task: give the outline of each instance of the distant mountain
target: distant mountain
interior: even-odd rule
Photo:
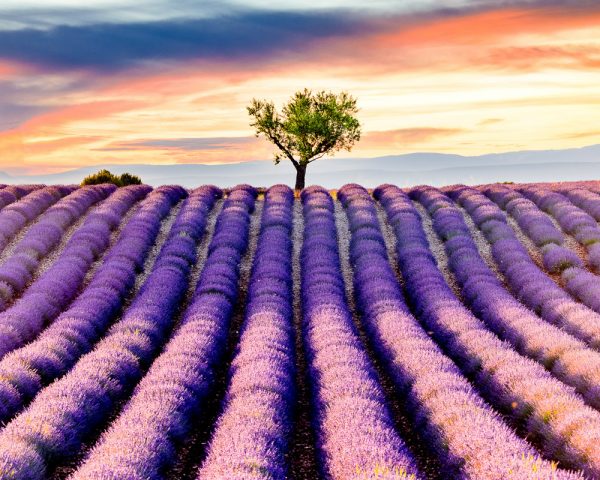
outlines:
[[[392,183],[402,186],[425,184],[441,186],[458,183],[475,184],[506,181],[523,182],[565,181],[600,179],[600,144],[576,149],[540,151],[522,151],[474,156],[467,156],[433,153],[419,153],[371,158],[324,159],[310,165],[307,176],[307,184],[319,184],[328,188],[336,188],[346,183],[355,182],[368,187],[373,187],[383,183]],[[257,186],[266,186],[278,183],[293,185],[295,172],[289,162],[276,166],[269,160],[221,165],[192,164],[160,165],[131,164],[127,165],[102,165],[77,169],[56,174],[15,176],[0,172],[0,183],[31,183],[60,184],[79,183],[85,176],[102,168],[107,168],[116,173],[130,172],[139,176],[149,185],[176,184],[191,187],[203,184],[213,184],[225,187],[241,183],[247,183]]]

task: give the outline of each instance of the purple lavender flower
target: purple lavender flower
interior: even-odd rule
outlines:
[[[67,306],[77,295],[87,272],[94,260],[100,256],[109,245],[111,233],[118,225],[121,218],[134,204],[146,196],[150,189],[146,186],[134,186],[121,189],[112,195],[86,218],[84,223],[69,240],[57,261],[33,283],[29,287],[23,295],[11,307],[0,314],[0,357],[31,340]],[[6,283],[16,292],[23,290],[36,264],[32,262],[29,270],[22,267],[28,264],[23,262],[21,257],[29,257],[24,253],[18,253],[11,258],[12,262],[4,264],[0,269],[0,280]],[[53,229],[37,228],[35,240],[41,239],[44,232],[42,244],[51,238],[52,233],[63,231],[56,225],[46,221],[46,224]],[[111,211],[117,214],[117,218],[106,216],[105,211]],[[51,244],[58,243],[59,237],[52,240]],[[42,226],[38,223],[32,229]]]
[[[395,229],[399,262],[405,282],[405,289],[416,313],[464,372],[475,375],[479,389],[491,403],[509,413],[529,431],[538,435],[546,452],[556,454],[556,445],[565,445],[570,454],[558,453],[559,458],[569,459],[571,465],[591,473],[600,471],[600,453],[590,453],[590,438],[600,438],[600,414],[586,405],[573,389],[558,381],[538,363],[519,355],[507,344],[491,333],[455,296],[434,262],[427,256],[417,256],[414,250],[405,247],[414,243],[426,248],[428,244],[420,223],[415,223],[413,228],[418,230],[420,235],[405,227]],[[417,187],[411,191],[411,195],[423,203],[435,222],[442,211],[453,207],[451,200],[430,187]],[[461,231],[460,226],[454,226],[451,231]],[[585,426],[576,419],[586,418]]]
[[[499,236],[493,232],[502,224],[495,224],[492,229],[487,228],[485,222],[478,225],[492,245],[495,260],[507,279],[509,287],[527,305],[551,323],[555,323],[594,346],[600,346],[600,304],[590,292],[600,290],[600,277],[590,276],[574,253],[559,245],[548,245],[543,248],[545,266],[562,272],[562,284],[569,293],[585,304],[578,303],[535,265],[526,250],[513,233],[504,226],[502,232],[502,240],[496,241]],[[466,209],[465,197],[477,197],[486,202],[479,191],[467,187],[461,187],[450,192]],[[509,195],[513,198],[522,198],[521,194],[505,187],[494,186],[494,198],[500,198],[501,194]],[[542,204],[550,210],[554,204],[566,209],[564,197],[551,194],[552,203],[547,200]],[[543,191],[538,188],[531,196],[541,202],[545,199]],[[591,244],[589,252],[593,259],[599,250]],[[581,276],[582,282],[570,281],[577,275]],[[485,193],[490,197],[490,188],[485,188]],[[593,283],[597,283],[591,291],[589,286]],[[593,228],[586,224],[583,229]]]
[[[37,340],[9,354],[0,361],[0,372],[5,372],[0,383],[0,398],[9,398],[10,402],[0,402],[0,422],[6,422],[32,398],[40,389],[58,376],[66,373],[81,356],[89,351],[104,332],[120,310],[126,297],[133,287],[136,274],[141,268],[151,246],[158,234],[161,221],[183,194],[182,190],[169,187],[160,187],[152,192],[141,204],[135,214],[123,229],[116,243],[108,252],[105,259],[84,291],[40,336]],[[192,198],[202,195],[206,198],[206,210],[210,209],[214,195],[210,189],[200,189],[192,194]]]
[[[87,435],[106,420],[116,402],[131,390],[164,341],[186,289],[188,275],[196,258],[196,246],[204,231],[206,220],[206,209],[203,201],[198,198],[184,204],[156,261],[152,271],[136,298],[124,315],[90,353],[84,355],[70,372],[40,392],[28,408],[9,423],[0,434],[0,464],[7,471],[11,471],[14,478],[44,478],[49,464],[55,465],[62,459],[79,451]],[[253,201],[251,194],[234,192],[230,194],[251,205]],[[220,228],[227,229],[235,225],[229,224],[225,209],[221,216]],[[197,217],[195,222],[189,222],[190,215]],[[204,201],[215,201],[211,197]]]
[[[254,205],[254,191],[241,187],[230,192],[217,221],[208,256],[193,298],[186,310],[181,324],[136,389],[120,416],[101,439],[79,470],[73,474],[73,478],[102,478],[124,475],[128,478],[159,478],[162,471],[173,461],[175,448],[189,431],[193,415],[202,409],[203,403],[211,392],[215,368],[222,356],[236,296],[231,297],[228,284],[219,286],[211,280],[217,266],[221,275],[226,278],[228,270],[233,277],[239,278],[239,262],[247,245],[249,226],[249,214]],[[237,243],[239,250],[232,249],[224,233],[233,231],[247,241]],[[222,251],[235,257],[232,262],[223,263]],[[241,215],[240,205],[244,207],[245,215]],[[145,330],[151,327],[138,323]]]
[[[338,250],[332,200],[327,191],[319,187],[310,187],[302,191],[305,225],[301,256],[302,272],[302,295],[304,322],[304,338],[313,385],[318,441],[324,471],[328,477],[336,479],[359,478],[385,478],[404,475],[419,475],[411,455],[395,431],[373,368],[356,333],[346,301]]]
[[[400,392],[409,391],[409,401],[415,421],[424,426],[426,436],[439,457],[444,460],[444,472],[449,476],[476,478],[503,478],[512,474],[524,478],[536,478],[539,474],[532,471],[532,461],[550,477],[554,474],[552,465],[542,460],[533,448],[520,439],[498,418],[496,413],[478,395],[451,360],[445,356],[409,312],[388,260],[386,251],[357,253],[360,240],[355,241],[362,229],[368,229],[370,239],[377,233],[377,238],[383,242],[374,206],[364,188],[354,185],[347,185],[338,192],[338,197],[345,205],[353,233],[350,252],[353,259],[355,289],[358,303],[374,345],[388,365]],[[392,226],[410,233],[417,232],[412,225],[420,225],[420,220],[405,196],[396,186],[381,186],[373,193],[384,206],[390,218],[394,218]],[[361,228],[353,229],[357,212],[361,213]],[[455,238],[448,241],[456,244]]]

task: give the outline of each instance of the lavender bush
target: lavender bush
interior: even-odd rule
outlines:
[[[108,248],[112,232],[119,224],[124,214],[137,202],[148,194],[150,187],[138,185],[121,189],[109,197],[106,201],[87,216],[84,223],[72,236],[56,261],[35,282],[31,284],[22,297],[9,308],[0,314],[0,358],[8,352],[23,345],[37,336],[45,326],[53,320],[76,296],[92,263]],[[0,279],[2,274],[0,268]]]
[[[584,188],[570,188],[566,189],[562,189],[560,192],[566,197],[575,205],[584,211],[589,215],[593,217],[596,221],[600,221],[600,195]]]
[[[446,239],[444,243],[450,266],[461,289],[463,296],[472,309],[494,333],[512,344],[517,351],[540,362],[558,378],[576,389],[590,405],[600,409],[600,353],[590,348],[582,341],[575,338],[561,329],[544,321],[525,307],[505,289],[503,285],[481,257],[458,208],[452,204],[450,199],[434,188],[421,188],[419,192],[419,201],[428,206],[443,204],[445,208],[440,208],[436,213],[433,224],[435,230],[441,239]],[[455,233],[451,238],[447,240],[449,230]]]
[[[34,192],[43,187],[40,185],[10,185],[12,186],[2,185],[0,189],[0,211],[4,209],[7,206]],[[63,189],[65,193],[74,190],[76,187],[61,186],[57,189]]]
[[[185,193],[182,189],[171,187],[160,187],[148,195],[135,214],[123,229],[116,243],[107,254],[105,259],[84,291],[40,336],[37,340],[5,356],[0,363],[0,422],[5,422],[24,406],[41,388],[68,371],[82,355],[88,352],[105,332],[110,323],[119,312],[127,296],[133,288],[137,272],[141,270],[148,252],[158,234],[161,222]],[[208,187],[191,194],[200,198],[206,197],[206,208],[211,209],[211,201],[219,192]]]
[[[208,185],[189,192],[176,186],[115,189],[111,186],[0,186],[0,479],[149,480],[188,478],[219,480],[308,478],[401,480],[423,478],[536,480],[600,478],[600,312],[600,278],[587,268],[600,253],[600,189],[594,181],[564,184],[490,185],[474,188],[457,185],[445,188],[417,187],[408,192],[387,184],[370,193],[359,185],[346,185],[333,195],[318,186],[305,189],[298,198],[282,184],[264,190],[242,185],[223,191]],[[587,251],[571,249],[571,234]]]
[[[116,478],[121,475],[129,479],[161,478],[161,473],[173,461],[177,442],[189,432],[192,417],[196,411],[201,411],[202,402],[210,392],[213,370],[222,355],[228,331],[228,326],[237,294],[240,262],[248,243],[250,215],[254,207],[256,192],[252,189],[242,186],[230,192],[219,215],[205,264],[193,297],[178,328],[135,391],[119,417],[101,439],[82,466],[72,477],[85,479]]]
[[[339,257],[332,199],[326,190],[316,187],[310,187],[302,191],[305,225],[301,256],[302,272],[302,298],[304,321],[304,338],[313,386],[318,442],[324,476],[333,479],[414,478],[420,476],[411,455],[395,430],[374,370],[357,335],[346,301]]]
[[[539,364],[516,353],[512,348],[489,331],[456,297],[446,282],[429,250],[428,243],[421,226],[416,223],[412,229],[396,229],[397,251],[407,293],[417,314],[447,352],[459,365],[464,372],[474,377],[481,391],[492,404],[501,408],[520,422],[523,427],[538,438],[546,454],[576,468],[580,468],[595,475],[600,471],[600,447],[595,446],[596,439],[600,434],[600,414],[586,405],[575,391],[557,380]],[[439,202],[435,202],[426,207],[434,219],[445,206]],[[410,193],[418,199],[421,189],[416,188]],[[456,226],[453,233],[460,229]]]
[[[4,309],[30,282],[42,259],[58,245],[66,229],[78,219],[93,205],[109,196],[117,187],[106,185],[100,185],[87,188],[81,188],[68,195],[47,210],[41,217],[27,232],[23,239],[16,245],[12,254],[0,267],[0,288],[2,287],[0,310]],[[10,327],[7,332],[0,331],[0,335],[11,335]]]
[[[259,238],[252,271],[245,321],[231,368],[231,375],[222,413],[217,422],[215,431],[210,443],[207,457],[197,478],[216,480],[252,478],[275,480],[288,478],[286,454],[292,422],[295,371],[294,334],[292,323],[292,243],[291,241],[294,194],[287,186],[273,186],[266,193]]]
[[[449,189],[448,193],[469,212],[476,224],[492,245],[492,253],[497,265],[504,275],[508,286],[521,301],[545,320],[562,328],[596,348],[600,347],[600,315],[590,308],[574,300],[572,296],[555,283],[544,271],[539,268],[531,258],[527,250],[518,239],[513,229],[509,226],[498,205],[506,204],[501,198],[521,198],[519,193],[502,186],[496,185],[484,188],[484,193],[499,204],[486,199],[484,195],[476,189],[462,186]],[[568,291],[579,298],[588,298],[586,303],[591,304],[596,300],[590,287],[590,273],[580,268],[567,268],[563,270],[562,279]],[[474,207],[478,204],[485,204],[488,215],[477,215]]]
[[[564,472],[558,472],[555,465],[541,459],[532,447],[517,437],[498,415],[474,390],[454,363],[444,355],[411,314],[405,304],[400,288],[389,263],[374,204],[366,190],[358,185],[347,185],[339,191],[338,198],[344,203],[352,232],[350,254],[354,272],[354,284],[358,303],[373,344],[384,360],[395,380],[399,395],[408,394],[413,419],[439,458],[443,459],[444,473],[455,478],[497,479],[502,478],[538,478],[542,474],[549,478],[570,477]],[[375,190],[374,195],[384,206],[393,228],[408,230],[408,235],[419,235],[419,230],[412,231],[411,227],[421,223],[408,199],[397,187],[386,185]]]
[[[154,265],[152,272],[144,284],[139,294],[120,320],[112,326],[108,333],[91,352],[83,356],[69,373],[40,392],[27,409],[11,421],[0,433],[0,471],[8,471],[16,479],[42,479],[64,458],[76,454],[89,434],[107,419],[117,402],[131,390],[164,342],[186,290],[189,272],[196,258],[196,246],[204,230],[207,213],[204,202],[192,201],[184,204]]]
[[[64,196],[75,190],[67,187],[53,186],[34,190],[25,196],[19,202],[15,196],[15,202],[5,207],[0,210],[0,251],[4,250],[9,243],[19,231],[26,225],[35,219]],[[8,290],[8,286],[6,283],[0,292]],[[4,188],[0,193],[6,192]],[[4,201],[0,199],[0,204]]]
[[[591,192],[586,195],[579,190],[567,193],[568,198],[558,193],[540,187],[520,189],[522,193],[554,217],[564,231],[570,234],[587,250],[589,264],[596,270],[600,270],[600,229],[595,218],[588,214],[584,209],[580,208],[569,201],[571,197],[578,203],[587,208],[594,214],[598,213],[599,196]],[[572,293],[595,310],[600,312],[600,302],[596,300],[596,295],[600,289],[600,279],[583,271],[572,270],[567,276],[571,278],[581,276],[587,287],[583,289],[566,286]],[[581,268],[583,265],[568,265]],[[544,261],[548,255],[544,252]]]

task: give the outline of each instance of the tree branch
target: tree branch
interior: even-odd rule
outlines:
[[[297,160],[295,160],[293,156],[274,135],[269,132],[268,135],[272,142],[287,156],[296,168],[298,168],[299,164]]]
[[[309,160],[308,159],[307,163],[312,163],[312,162],[321,158],[327,154],[327,151],[324,151],[319,154],[313,157]]]

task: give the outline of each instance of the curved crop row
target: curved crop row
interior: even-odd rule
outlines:
[[[81,467],[74,473],[72,478],[87,479],[126,478],[130,480],[140,479],[158,479],[174,459],[176,447],[189,431],[192,417],[201,410],[203,402],[211,391],[214,367],[222,356],[238,291],[239,265],[248,244],[250,215],[254,208],[256,190],[241,185],[232,190],[225,201],[209,246],[209,252],[196,289],[180,325],[138,386],[121,414],[102,437]]]
[[[145,197],[151,189],[149,186],[137,185],[120,189],[87,216],[84,223],[72,236],[58,258],[44,274],[40,276],[12,306],[0,314],[0,357],[32,340],[41,332],[45,325],[51,322],[78,294],[87,272],[92,264],[109,246],[112,231],[116,229],[126,212],[136,203]]]
[[[35,190],[18,200],[15,196],[15,202],[5,207],[0,210],[0,251],[4,250],[19,230],[35,219],[64,196],[72,192],[74,188],[55,186]],[[0,293],[7,301],[11,293],[10,286],[4,282],[1,282]],[[0,193],[5,192],[2,189]]]
[[[184,194],[182,189],[175,187],[160,187],[149,194],[135,214],[123,229],[116,243],[107,254],[103,262],[86,288],[66,311],[61,314],[35,341],[5,356],[0,362],[0,423],[6,422],[48,383],[67,372],[83,354],[88,352],[104,333],[121,308],[126,297],[133,288],[137,272],[142,269],[146,257],[159,232],[161,221]]]
[[[549,272],[559,274],[569,267],[582,267],[583,263],[577,254],[563,245],[565,238],[563,233],[556,227],[548,216],[538,208],[534,202],[524,197],[517,191],[501,185],[496,185],[487,189],[485,193],[496,202],[497,199],[503,207],[517,222],[519,226],[525,233],[542,252],[544,266]]]
[[[396,432],[375,372],[358,337],[346,302],[344,283],[342,278],[332,200],[327,191],[318,187],[310,187],[302,191],[305,223],[304,238],[301,255],[302,299],[304,322],[304,338],[316,412],[317,436],[323,471],[326,478],[337,479],[414,478],[419,475],[412,456]]]
[[[539,207],[555,218],[563,230],[574,236],[576,240],[586,248],[588,253],[588,258],[592,266],[597,269],[600,265],[600,230],[595,219],[579,208],[574,205],[566,198],[560,194],[540,187],[533,188],[529,187],[520,191]],[[600,313],[600,277],[589,272],[581,264],[577,265],[573,264],[563,271],[562,276],[566,289],[574,296],[594,310]]]
[[[587,250],[589,263],[598,271],[600,271],[600,230],[595,222],[600,221],[600,195],[581,188],[574,188],[576,189],[565,190],[561,192],[568,200],[584,212],[594,220],[594,224],[586,220],[583,226],[578,226],[575,233],[576,238]]]
[[[224,403],[225,407],[218,421],[209,446],[208,455],[198,475],[199,479],[226,480],[252,478],[270,480],[284,480],[288,477],[286,456],[292,421],[295,371],[294,332],[292,322],[292,244],[291,240],[294,194],[287,186],[273,186],[266,193],[259,238],[252,271],[244,324],[231,369],[231,376]]]
[[[593,217],[596,221],[600,221],[600,195],[584,188],[572,188],[561,190],[561,193],[575,205],[584,211],[589,215]]]
[[[600,470],[600,445],[596,444],[600,437],[600,414],[586,405],[573,389],[558,381],[540,365],[514,351],[510,345],[502,341],[488,330],[455,296],[437,267],[424,234],[415,235],[415,229],[422,231],[422,227],[416,226],[408,231],[397,229],[399,262],[408,294],[418,315],[463,370],[474,377],[480,388],[493,405],[500,407],[521,421],[523,426],[533,437],[537,437],[547,456],[597,475]],[[431,202],[426,208],[434,220],[446,206],[443,202]],[[411,195],[418,199],[423,189],[418,188],[411,191]]]
[[[443,461],[445,475],[454,478],[487,479],[509,478],[520,479],[561,478],[570,476],[557,471],[554,465],[541,459],[532,447],[515,435],[466,380],[458,368],[440,349],[409,312],[387,256],[386,248],[373,202],[366,190],[356,185],[346,185],[338,193],[338,197],[345,206],[352,233],[350,255],[354,273],[354,284],[359,307],[374,345],[390,370],[400,395],[406,392],[416,427],[425,432],[425,436],[431,447]],[[420,218],[416,215],[412,204],[399,188],[388,185],[377,188],[374,194],[384,207],[392,228],[407,230],[407,236],[423,234],[414,225],[420,225]]]
[[[19,200],[25,196],[43,187],[40,185],[3,185],[0,189],[0,210],[4,209],[7,206]],[[57,188],[68,190],[69,194],[72,191],[77,187],[59,187]]]
[[[577,254],[563,245],[565,237],[562,231],[556,227],[549,217],[538,207],[534,201],[522,195],[519,191],[500,185],[495,185],[486,189],[485,193],[497,203],[503,207],[517,222],[519,226],[535,245],[541,249],[544,267],[548,272],[559,274],[570,268],[582,268],[584,264]],[[530,192],[531,196],[535,192]],[[544,203],[544,208],[548,207]]]
[[[561,288],[542,270],[532,260],[527,250],[518,239],[513,229],[508,225],[505,214],[500,208],[507,203],[507,199],[521,196],[516,192],[512,193],[502,186],[487,187],[484,192],[493,202],[477,190],[470,187],[457,187],[448,191],[449,195],[465,208],[491,245],[494,259],[503,274],[510,289],[521,301],[545,320],[560,327],[594,347],[600,347],[600,315],[588,307],[574,300],[566,291]],[[568,275],[569,269],[562,276]],[[580,279],[584,272],[580,271]]]
[[[26,410],[11,421],[0,433],[0,473],[14,479],[42,479],[66,457],[76,455],[89,435],[105,422],[119,401],[128,394],[163,343],[174,321],[187,287],[189,274],[196,259],[196,246],[203,233],[210,205],[214,202],[214,195],[205,193],[198,202],[188,199],[181,208],[150,274],[136,298],[121,318],[91,352],[83,356],[69,373],[42,390]]]
[[[0,310],[6,309],[7,304],[26,288],[27,284],[30,282],[42,259],[59,244],[67,228],[83,215],[91,206],[107,198],[117,188],[113,185],[99,185],[79,189],[68,195],[49,208],[27,232],[15,247],[12,255],[0,267],[0,281],[9,286],[11,289],[5,289],[0,306]]]
[[[545,212],[553,216],[564,231],[574,236],[581,243],[585,244],[587,230],[592,229],[594,234],[598,228],[596,220],[579,208],[573,204],[565,197],[559,193],[540,187],[526,187],[518,190],[526,197]],[[599,241],[597,234],[591,238]]]
[[[561,329],[541,319],[510,294],[481,257],[460,212],[449,198],[435,188],[420,189],[419,200],[427,207],[445,205],[437,210],[433,225],[436,232],[444,243],[450,267],[461,288],[462,294],[473,310],[494,333],[512,344],[517,351],[534,359],[541,363],[559,379],[572,386],[594,407],[600,408],[600,353],[590,348],[583,342],[573,337]]]

